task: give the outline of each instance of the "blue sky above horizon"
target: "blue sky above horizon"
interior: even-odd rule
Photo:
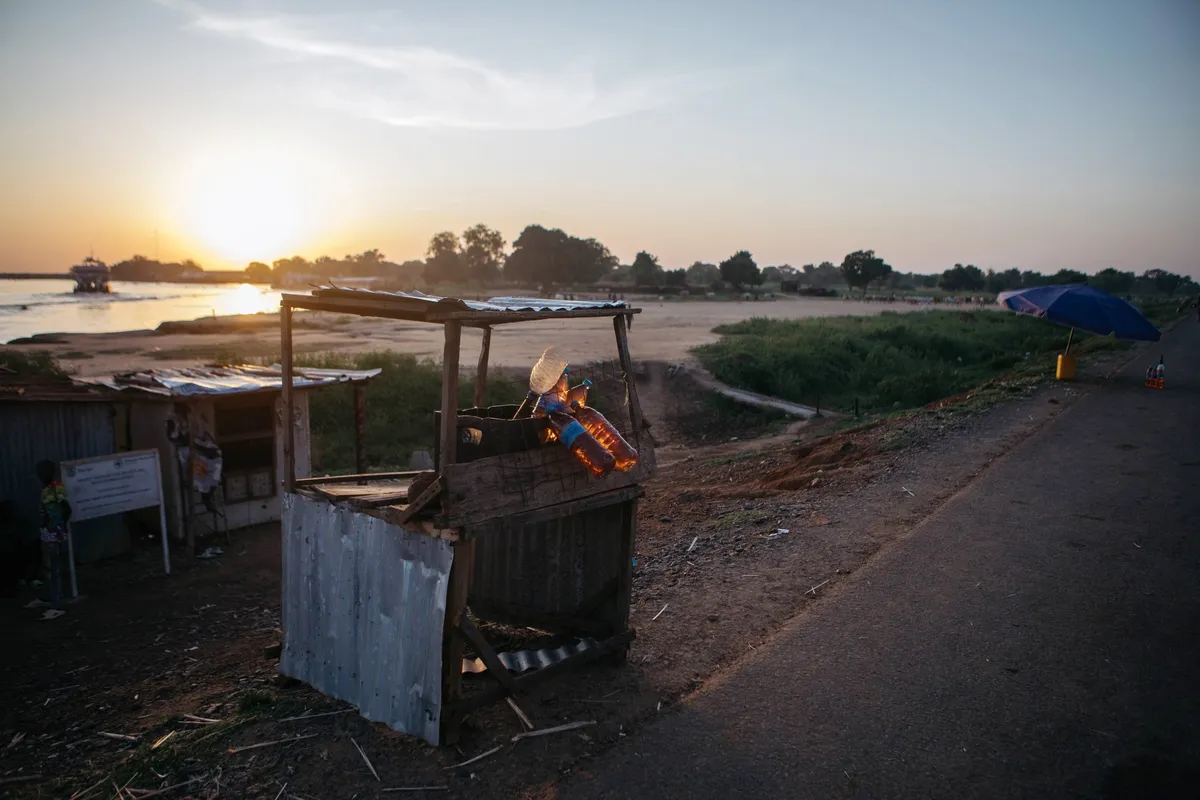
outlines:
[[[0,270],[61,270],[90,249],[110,260],[157,249],[164,260],[192,257],[215,269],[291,255],[343,254],[377,246],[394,260],[421,257],[431,234],[484,221],[512,240],[530,222],[602,240],[626,263],[646,248],[670,268],[750,249],[760,264],[838,261],[849,251],[871,247],[901,271],[939,271],[957,262],[1028,269],[1165,268],[1200,276],[1200,4],[1188,0],[1012,2],[685,3],[482,3],[224,0],[0,1],[0,151]]]

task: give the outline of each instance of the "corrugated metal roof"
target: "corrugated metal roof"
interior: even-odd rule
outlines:
[[[441,667],[443,624],[453,551],[446,541],[392,525],[379,518],[300,495],[285,494],[283,508],[283,586],[282,622],[284,637],[279,672],[310,684],[327,695],[355,704],[363,716],[438,745],[442,688]]]
[[[566,311],[586,309],[626,308],[626,302],[620,301],[566,300],[517,296],[492,297],[485,301],[467,300],[426,294],[415,290],[408,292],[394,292],[354,287],[319,287],[313,291],[313,295],[362,296],[377,299],[394,299],[398,301],[418,301],[430,304],[448,304],[456,307],[479,311]]]
[[[172,369],[154,369],[97,377],[76,379],[82,382],[106,387],[117,390],[133,390],[168,396],[184,396],[232,394],[282,388],[282,375],[280,366],[239,365],[218,367],[195,367]],[[297,388],[311,388],[345,382],[370,380],[382,373],[380,369],[364,370],[342,370],[306,368],[294,369],[293,386]]]

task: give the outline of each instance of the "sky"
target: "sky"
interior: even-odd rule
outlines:
[[[872,248],[898,271],[936,272],[959,262],[1000,269],[1168,269],[1200,278],[1200,4],[1192,0],[967,0],[723,2],[704,0],[497,3],[348,0],[0,0],[0,271],[62,271],[90,252],[112,262],[137,253],[166,260],[193,258],[208,268],[240,268],[250,261],[381,249],[393,261],[422,257],[432,234],[485,222],[511,241],[530,223],[602,240],[625,264],[645,248],[670,269],[750,250],[760,265],[839,262],[849,251]]]

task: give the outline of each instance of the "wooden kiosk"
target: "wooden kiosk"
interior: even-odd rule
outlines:
[[[639,484],[655,470],[654,453],[639,406],[627,340],[629,321],[640,310],[617,304],[504,297],[480,302],[402,293],[323,288],[306,295],[284,294],[280,303],[284,414],[291,419],[293,359],[291,335],[293,310],[303,309],[440,324],[445,331],[441,406],[430,422],[436,426],[435,471],[295,479],[293,425],[285,426],[283,544],[282,673],[356,705],[364,716],[439,745],[455,742],[464,714],[507,696],[519,697],[530,685],[604,656],[622,661],[635,634],[628,624]],[[525,321],[611,317],[615,334],[616,360],[572,367],[572,376],[592,380],[595,404],[640,453],[633,469],[596,479],[560,443],[545,440],[546,420],[516,415],[517,406],[483,407],[492,326]],[[472,619],[534,628],[568,641],[561,658],[532,670],[512,671]],[[483,329],[472,409],[458,409],[461,331],[464,326]],[[468,662],[485,676],[464,688],[464,651],[467,644],[479,657]]]

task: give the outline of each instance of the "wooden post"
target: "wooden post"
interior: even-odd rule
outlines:
[[[617,566],[617,583],[615,600],[616,610],[613,620],[613,635],[623,634],[629,627],[629,615],[632,587],[632,562],[635,555],[636,531],[638,501],[636,497],[623,505],[621,540],[619,551],[619,562]],[[628,644],[615,654],[616,663],[624,663],[628,652]]]
[[[280,314],[282,387],[281,399],[283,416],[284,436],[284,491],[290,493],[294,491],[295,483],[295,463],[293,415],[293,363],[292,340],[292,308],[286,301],[281,304]]]
[[[461,334],[461,324],[451,320],[444,325],[445,335],[443,361],[443,378],[441,412],[440,449],[439,473],[444,474],[445,468],[454,463],[457,446],[457,402],[459,374],[459,361]]]
[[[483,407],[486,384],[492,328],[488,326],[483,328],[483,335],[475,379],[474,396],[474,406],[478,408]]]
[[[356,472],[362,476],[367,472],[367,464],[365,444],[366,433],[365,387],[360,383],[352,383],[354,406],[355,443],[356,467]],[[365,484],[365,479],[359,482]]]
[[[466,610],[469,587],[472,577],[476,542],[472,539],[453,543],[453,558],[447,591],[442,644],[442,708],[440,745],[454,744],[458,741],[461,729],[462,713],[451,710],[451,706],[462,699],[462,661],[464,649],[464,639],[458,632]]]
[[[625,314],[614,316],[613,321],[620,365],[624,374],[627,391],[630,419],[633,428],[633,432],[639,448],[642,434],[642,414],[637,394],[635,382],[635,375],[628,346]]]
[[[195,402],[188,402],[185,407],[187,412],[188,428],[188,457],[184,466],[183,486],[186,540],[189,556],[195,557],[194,491],[196,427],[198,423],[198,410]]]

